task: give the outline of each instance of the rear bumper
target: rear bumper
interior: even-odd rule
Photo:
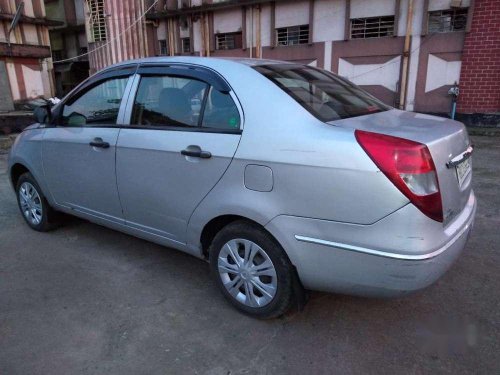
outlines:
[[[282,244],[296,268],[303,285],[308,289],[376,297],[391,297],[403,295],[429,286],[445,273],[464,248],[473,225],[476,208],[476,199],[472,191],[467,204],[459,216],[445,228],[441,224],[428,218],[410,204],[372,225],[356,225],[320,220],[287,216],[280,216],[272,220],[266,227]]]

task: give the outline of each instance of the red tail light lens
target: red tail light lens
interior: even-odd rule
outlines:
[[[439,222],[443,222],[443,213],[441,197],[435,165],[428,149],[424,144],[396,137],[364,131],[356,130],[355,135],[359,144],[378,167],[389,179],[409,200],[427,216]]]

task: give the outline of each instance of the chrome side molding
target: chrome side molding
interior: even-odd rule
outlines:
[[[300,235],[294,235],[297,241],[316,244],[330,247],[338,249],[350,251],[383,257],[401,260],[406,260],[417,261],[430,259],[435,257],[447,250],[451,246],[471,227],[471,223],[469,222],[461,229],[453,239],[444,246],[432,252],[424,254],[415,255],[407,254],[393,253],[382,251],[351,245],[324,240]]]

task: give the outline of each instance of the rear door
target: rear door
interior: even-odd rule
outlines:
[[[126,111],[130,124],[121,130],[117,144],[116,164],[117,172],[117,182],[126,223],[136,229],[162,236],[184,244],[187,224],[194,209],[215,185],[227,169],[236,151],[241,135],[241,113],[236,98],[225,81],[215,73],[201,68],[142,66],[135,77],[132,92],[129,98]]]
[[[92,78],[77,91],[68,97],[58,108],[54,125],[45,129],[42,150],[43,168],[50,192],[57,203],[92,216],[109,221],[124,221],[116,184],[115,147],[119,132],[119,113],[124,111],[125,106],[122,99],[126,91],[129,78],[136,70],[136,66],[131,66],[104,73]]]

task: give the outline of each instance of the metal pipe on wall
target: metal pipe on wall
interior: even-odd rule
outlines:
[[[255,7],[251,6],[251,33],[250,42],[251,40],[250,47],[250,58],[254,57],[253,56],[254,37],[254,8]]]
[[[170,18],[169,17],[167,25],[168,43],[168,53],[171,57],[175,55],[175,49],[174,24],[174,20]]]
[[[210,33],[209,18],[209,14],[207,13],[205,17],[205,23],[204,28],[205,26],[205,38],[206,38],[205,42],[206,52],[205,56],[209,57],[210,55]]]
[[[412,29],[413,7],[413,0],[409,0],[408,7],[406,31],[404,46],[403,55],[403,59],[401,77],[400,94],[400,98],[399,109],[405,109],[406,103],[406,98],[408,75],[408,70],[410,54],[410,48]]]
[[[205,19],[204,14],[202,14],[199,21],[200,23],[200,36],[201,44],[199,53],[202,58],[204,55],[206,39],[205,36],[205,26],[204,28],[205,23]]]
[[[257,37],[256,44],[256,57],[260,59],[262,58],[261,31],[261,7],[259,4],[257,7],[257,32],[256,39]]]

